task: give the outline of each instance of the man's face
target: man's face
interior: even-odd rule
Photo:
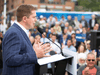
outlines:
[[[67,42],[67,46],[70,47],[72,44],[71,40],[68,40]]]
[[[36,21],[37,21],[36,16],[36,11],[34,10],[30,12],[32,13],[31,14],[26,20],[27,29],[29,29],[33,28]]]
[[[87,61],[86,59],[87,65],[89,67],[94,67],[95,63],[95,56],[91,54],[90,53],[87,57]]]
[[[82,20],[84,20],[84,16],[82,16]]]
[[[52,41],[55,42],[56,38],[56,36],[52,36]]]
[[[90,43],[87,43],[87,48],[90,48]]]
[[[79,62],[81,65],[85,64],[85,59],[80,58],[79,61]]]
[[[43,33],[42,36],[44,39],[46,37],[46,33]]]
[[[71,20],[71,16],[68,16],[68,20]]]
[[[38,37],[37,40],[37,42],[40,42],[41,37]]]

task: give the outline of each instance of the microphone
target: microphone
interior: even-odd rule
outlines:
[[[58,45],[48,38],[47,39],[53,43],[58,47],[60,48],[62,56],[64,56],[64,55],[62,51],[61,47],[58,46]],[[37,29],[39,32],[45,36],[43,33],[43,29],[42,29],[39,27],[37,27]]]

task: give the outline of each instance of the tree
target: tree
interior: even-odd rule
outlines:
[[[83,8],[93,11],[100,11],[100,0],[78,0],[78,2],[79,6],[83,6]]]

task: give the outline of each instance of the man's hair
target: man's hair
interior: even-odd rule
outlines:
[[[68,39],[67,41],[71,41],[71,44],[73,42],[72,39]]]
[[[89,55],[94,55],[96,61],[96,57],[94,53],[91,52],[87,54],[87,58],[88,56]]]
[[[35,39],[38,39],[38,37],[42,38],[41,37],[40,35],[37,35],[36,34]]]
[[[23,16],[29,17],[31,15],[31,11],[34,10],[36,10],[34,9],[36,8],[31,5],[22,5],[18,7],[17,12],[17,20],[18,22],[22,21]]]
[[[56,36],[57,38],[57,35],[56,34],[52,34],[52,36]]]

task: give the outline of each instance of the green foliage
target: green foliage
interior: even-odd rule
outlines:
[[[100,11],[100,0],[78,0],[79,6],[84,6],[82,7],[92,11]]]

